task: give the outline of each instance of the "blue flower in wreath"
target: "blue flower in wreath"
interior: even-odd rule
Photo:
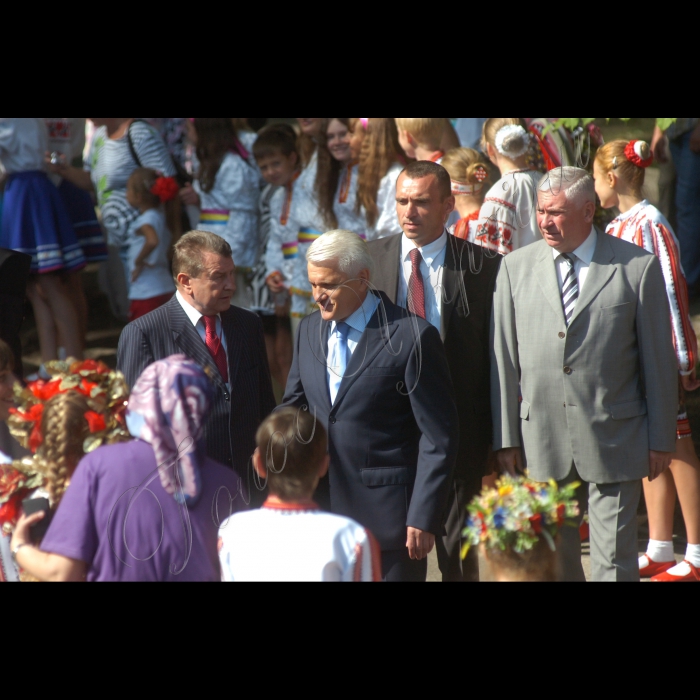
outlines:
[[[505,510],[501,507],[500,507],[495,510],[493,518],[495,527],[499,530],[505,526],[506,518],[506,514]]]

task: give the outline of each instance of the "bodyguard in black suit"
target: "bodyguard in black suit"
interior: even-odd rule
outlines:
[[[173,271],[178,283],[178,294],[164,306],[128,325],[121,335],[118,352],[118,369],[124,373],[129,386],[133,386],[145,368],[154,362],[176,354],[184,354],[204,367],[217,389],[205,433],[208,456],[234,469],[250,485],[249,461],[255,449],[255,435],[260,423],[276,408],[267,361],[262,325],[255,314],[229,305],[235,290],[235,268],[229,243],[214,234],[195,231],[183,236],[174,248]],[[207,336],[206,318],[216,321],[211,327],[212,335]],[[255,503],[256,489],[248,486]],[[213,341],[211,351],[206,343],[208,337]],[[199,319],[196,327],[192,319]],[[215,352],[221,344],[220,354]]]
[[[397,203],[400,223],[406,234],[370,242],[369,248],[375,263],[374,284],[385,292],[391,301],[406,304],[408,297],[402,259],[404,249],[433,245],[446,238],[443,269],[431,270],[434,297],[439,305],[439,326],[455,390],[460,428],[459,448],[446,527],[447,535],[437,542],[437,553],[444,581],[463,581],[478,580],[478,562],[475,557],[461,562],[461,534],[466,518],[466,506],[480,490],[483,476],[487,473],[487,461],[492,438],[492,422],[490,404],[490,322],[495,282],[501,258],[467,242],[444,234],[444,223],[454,206],[449,175],[441,166],[426,162],[419,162],[409,166],[397,182]]]
[[[385,295],[367,291],[372,263],[365,243],[352,232],[338,231],[325,234],[313,244],[307,255],[314,298],[323,310],[303,319],[296,338],[294,359],[284,402],[286,406],[307,407],[328,430],[330,455],[330,498],[332,511],[355,519],[373,533],[382,548],[384,576],[390,581],[426,581],[427,557],[442,530],[457,449],[458,426],[454,395],[444,352],[438,333],[431,325],[394,305]],[[339,377],[335,372],[334,351],[340,321],[348,324],[347,342],[351,355]]]

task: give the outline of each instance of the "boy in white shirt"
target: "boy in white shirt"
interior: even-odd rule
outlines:
[[[381,580],[381,560],[379,547],[371,534],[357,523],[347,518],[321,512],[312,499],[320,479],[327,474],[329,465],[326,430],[307,412],[286,407],[272,414],[259,429],[253,463],[257,474],[268,483],[270,496],[261,510],[237,513],[224,522],[220,530],[219,548],[223,580],[227,582],[371,582]]]

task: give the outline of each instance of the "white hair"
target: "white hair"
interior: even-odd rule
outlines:
[[[538,186],[538,191],[547,192],[554,196],[563,191],[568,201],[581,208],[589,202],[596,203],[596,196],[594,179],[586,170],[575,167],[565,166],[555,168],[542,177]]]
[[[361,270],[368,269],[373,274],[374,265],[366,242],[356,234],[350,231],[341,229],[330,231],[318,238],[310,247],[306,256],[308,262],[319,266],[325,263],[330,263],[340,271],[352,278],[356,277]]]

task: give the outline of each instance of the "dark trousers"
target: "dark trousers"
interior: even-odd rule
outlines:
[[[440,570],[443,577],[443,582],[479,582],[479,571],[478,548],[472,548],[464,562],[461,557],[461,552],[464,541],[461,535],[466,524],[467,514],[466,508],[471,501],[481,491],[481,482],[465,482],[460,480],[454,482],[449,504],[447,519],[445,525],[447,535],[436,538],[436,548]]]
[[[382,573],[384,581],[390,583],[408,583],[412,582],[425,583],[427,579],[428,563],[427,558],[421,561],[411,560],[408,553],[408,548],[398,551],[382,551]]]

